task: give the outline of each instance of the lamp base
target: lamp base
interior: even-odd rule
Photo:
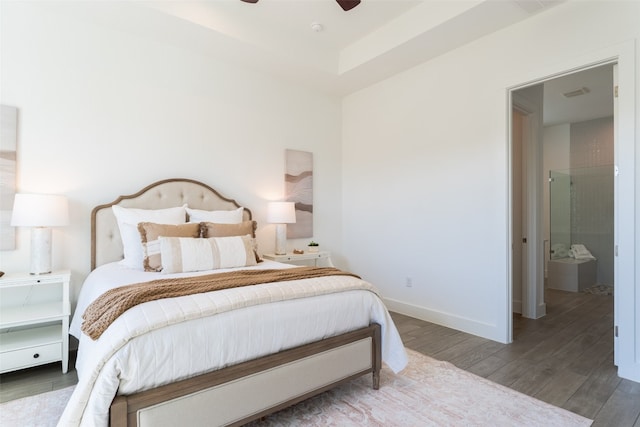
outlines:
[[[51,240],[52,233],[51,228],[45,227],[34,227],[31,231],[31,245],[30,274],[33,275],[47,274],[52,272],[51,263]]]
[[[287,253],[286,246],[286,224],[276,224],[276,240],[275,255],[284,255]]]

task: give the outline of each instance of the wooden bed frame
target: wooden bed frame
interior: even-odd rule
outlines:
[[[241,425],[299,402],[359,376],[372,372],[374,389],[378,389],[381,365],[381,325],[373,324],[367,327],[184,380],[131,395],[118,395],[110,406],[110,426],[160,426],[187,425],[192,426]],[[236,201],[225,197],[209,186],[195,180],[175,178],[157,182],[132,195],[120,196],[114,202],[94,207],[91,219],[91,268],[122,259],[123,251],[119,230],[111,206],[118,205],[129,208],[160,209],[188,204],[190,208],[208,210],[232,210],[241,207]],[[251,211],[245,208],[244,219],[252,219]]]

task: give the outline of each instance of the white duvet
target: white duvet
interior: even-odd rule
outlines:
[[[230,289],[144,303],[129,310],[117,319],[98,340],[94,341],[80,331],[82,314],[91,301],[110,288],[162,278],[212,273],[208,272],[174,275],[167,275],[132,270],[115,263],[100,266],[90,274],[83,285],[69,331],[80,340],[76,365],[79,381],[59,423],[60,426],[107,426],[109,407],[116,394],[130,394],[314,341],[368,325],[373,322],[381,324],[383,361],[395,372],[402,370],[407,362],[406,354],[398,333],[383,303],[368,283],[350,276],[335,276]],[[292,266],[266,261],[251,269],[287,268]],[[302,288],[310,296],[286,300],[287,295]]]

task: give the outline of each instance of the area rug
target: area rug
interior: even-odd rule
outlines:
[[[315,427],[338,426],[342,427],[381,426],[538,426],[591,426],[591,420],[517,392],[462,370],[447,362],[441,362],[409,350],[409,366],[399,374],[395,374],[383,367],[380,389],[376,391],[371,389],[371,376],[367,375],[265,418],[249,424],[254,427],[273,426],[296,426]],[[0,423],[3,427],[14,426],[54,426],[72,391],[73,387],[13,401],[0,405]]]
[[[56,425],[73,391],[74,386],[19,399],[0,404],[0,426],[5,427],[52,427]]]

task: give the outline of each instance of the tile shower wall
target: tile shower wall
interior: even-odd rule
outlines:
[[[583,243],[598,260],[597,283],[614,285],[613,255],[614,251],[614,189],[613,174],[614,150],[613,117],[608,117],[570,124],[570,166],[572,173],[571,234],[573,243]]]

